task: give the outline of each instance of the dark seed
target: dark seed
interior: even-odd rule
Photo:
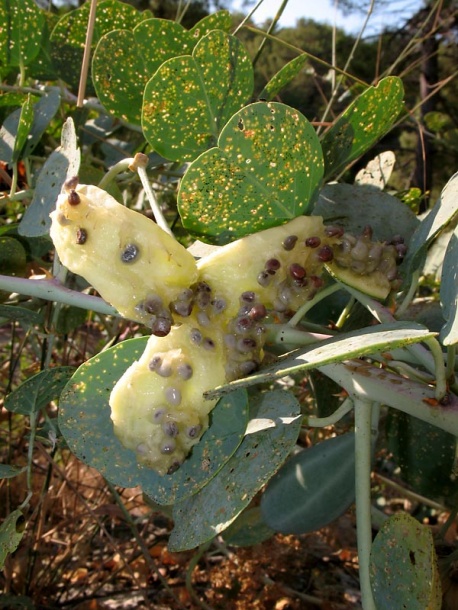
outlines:
[[[261,286],[266,287],[270,282],[272,278],[272,277],[267,271],[263,271],[258,275],[257,280],[258,282]]]
[[[356,261],[363,261],[367,260],[368,254],[368,246],[364,241],[359,240],[356,244],[351,251],[351,258]]]
[[[169,387],[165,389],[164,393],[167,401],[173,406],[178,406],[181,402],[182,396],[181,398],[181,393],[179,389],[174,387]]]
[[[398,243],[395,247],[399,258],[402,259],[406,255],[407,251],[407,247],[406,245],[402,243]]]
[[[325,229],[325,234],[330,237],[340,237],[344,234],[344,230],[343,227],[335,226],[327,226]]]
[[[186,431],[186,433],[188,437],[193,439],[198,437],[202,429],[202,425],[196,424],[198,425],[190,426]]]
[[[295,246],[297,242],[298,238],[296,235],[290,235],[283,240],[282,247],[287,251],[291,251]]]
[[[371,226],[370,225],[366,225],[363,229],[362,235],[367,238],[372,239],[373,234],[373,230]]]
[[[182,378],[182,379],[187,380],[191,378],[193,374],[193,370],[191,366],[187,363],[185,363],[178,365],[177,370],[178,375]]]
[[[173,453],[176,447],[176,442],[172,439],[163,444],[160,450],[162,454],[169,454]]]
[[[166,412],[166,409],[164,408],[158,408],[154,413],[153,418],[155,422],[160,422],[163,418]]]
[[[260,304],[255,304],[251,309],[248,314],[251,319],[256,321],[262,319],[267,315],[267,311],[264,305],[259,303]]]
[[[193,306],[192,302],[180,301],[179,300],[171,303],[170,306],[171,311],[183,317],[188,317],[192,312]]]
[[[324,246],[319,249],[318,253],[318,257],[321,262],[330,262],[333,258],[333,251],[331,247],[327,245]]]
[[[320,288],[324,285],[324,281],[321,277],[313,275],[309,278],[315,288]]]
[[[256,370],[257,366],[257,364],[253,361],[246,361],[241,363],[240,364],[240,373],[243,375],[247,375]]]
[[[267,261],[265,265],[265,269],[269,272],[274,271],[274,272],[280,269],[281,264],[279,260],[274,258],[272,258]]]
[[[134,261],[138,258],[139,254],[139,247],[134,244],[127,244],[121,254],[121,261],[125,263],[130,263]]]
[[[200,325],[205,327],[210,325],[210,320],[208,316],[204,311],[200,311],[197,315],[197,320]]]
[[[293,285],[299,288],[302,288],[308,285],[308,279],[305,277],[301,278],[297,278],[293,279]]]
[[[171,422],[166,422],[162,424],[162,429],[165,434],[173,438],[177,436],[178,436],[179,432],[178,426],[177,426],[176,422],[170,421]]]
[[[175,460],[168,469],[167,472],[168,475],[170,475],[177,471],[181,465],[181,464],[182,463],[177,460]]]
[[[235,348],[236,343],[236,339],[235,335],[230,334],[226,334],[225,336],[224,334],[224,341],[225,345],[229,348]]]
[[[395,245],[395,246],[399,244],[404,244],[405,240],[401,235],[396,235],[392,237],[391,244]]]
[[[79,194],[74,190],[71,190],[68,195],[68,198],[67,198],[69,205],[74,206],[78,205],[81,201]]]
[[[221,313],[226,309],[227,305],[226,301],[225,300],[221,298],[216,298],[218,299],[214,299],[211,303],[213,309],[217,314]]]
[[[177,296],[177,300],[180,301],[189,301],[193,296],[193,292],[192,290],[188,288],[181,291]]]
[[[66,191],[72,191],[78,186],[79,182],[79,178],[78,176],[74,176],[70,178],[64,183],[64,187]]]
[[[316,248],[321,245],[321,239],[317,236],[313,236],[308,238],[305,240],[305,245],[308,247],[312,248]]]
[[[290,265],[289,270],[291,276],[295,279],[302,280],[306,275],[306,270],[301,265],[297,263],[294,263]]]
[[[157,317],[151,326],[152,332],[155,336],[162,337],[168,335],[171,329],[171,322],[169,319],[162,317]]]
[[[256,348],[257,345],[255,340],[250,338],[242,338],[237,341],[237,350],[241,353],[247,353],[251,351]]]
[[[160,313],[163,309],[163,305],[160,297],[156,295],[157,296],[151,296],[147,298],[143,304],[142,308],[146,313],[151,314],[156,314]]]
[[[210,338],[206,337],[203,341],[203,345],[204,349],[211,350],[215,349],[215,345],[214,341]]]
[[[197,328],[193,328],[190,332],[190,336],[192,343],[197,344],[197,345],[201,343],[203,339],[202,334]]]
[[[244,316],[248,314],[251,310],[252,306],[248,303],[241,306],[238,311],[238,315],[240,316]]]
[[[162,357],[157,355],[155,355],[150,361],[148,366],[151,371],[155,371],[161,366],[162,362]]]
[[[252,291],[247,291],[243,293],[242,293],[240,297],[240,301],[244,303],[251,303],[255,300],[256,296],[254,292]]]
[[[76,237],[76,243],[79,245],[83,245],[87,240],[87,231],[83,228],[81,228],[77,230]]]
[[[253,320],[246,316],[242,316],[236,320],[236,331],[239,332],[243,333],[252,328],[253,324]]]

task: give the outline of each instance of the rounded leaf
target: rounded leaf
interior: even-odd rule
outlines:
[[[353,502],[355,495],[355,479],[354,434],[349,433],[328,439],[300,452],[287,461],[269,483],[261,501],[261,509],[266,523],[274,530],[289,534],[301,534],[317,530],[325,526],[344,513]]]
[[[372,546],[370,566],[372,589],[377,610],[389,610],[405,608],[409,610],[441,610],[441,588],[433,539],[431,531],[406,513],[399,513],[389,518],[383,525],[376,537]]]
[[[144,492],[159,504],[171,504],[196,492],[208,482],[231,456],[242,440],[247,418],[247,398],[245,392],[232,394],[228,400],[220,401],[212,412],[212,421],[209,428],[184,464],[174,474],[163,476],[137,464],[135,454],[124,447],[114,434],[110,415],[109,396],[114,385],[135,359],[139,358],[146,345],[147,337],[125,341],[107,350],[89,360],[78,369],[62,393],[59,405],[59,427],[71,450],[83,461],[96,469],[113,484],[125,487],[141,486]]]
[[[145,87],[142,120],[142,125],[145,136],[154,149],[165,158],[178,161],[195,159],[201,152],[216,144],[219,133],[232,114],[241,108],[252,94],[253,86],[253,70],[248,54],[238,39],[219,30],[211,32],[199,41],[191,55],[183,55],[164,62]]]
[[[220,243],[224,243],[248,234],[281,224],[304,213],[317,196],[323,173],[323,162],[320,143],[313,127],[301,113],[283,104],[272,102],[256,102],[237,112],[224,127],[219,138],[218,147],[208,150],[192,163],[182,180],[178,197],[179,210],[185,227],[205,239]]]

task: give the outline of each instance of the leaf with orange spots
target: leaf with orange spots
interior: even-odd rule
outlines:
[[[94,86],[100,100],[108,110],[116,116],[135,124],[140,124],[144,89],[146,84],[162,63],[171,58],[191,52],[196,42],[190,33],[176,22],[154,18],[139,23],[133,30],[121,29],[114,30],[102,37],[97,46],[92,64]]]
[[[403,109],[403,103],[404,91],[402,81],[397,77],[386,77],[380,81],[376,87],[370,87],[351,103],[334,124],[324,135],[322,143],[325,165],[325,177],[326,181],[340,172],[351,162],[363,154],[384,135],[388,132]]]
[[[212,423],[198,444],[194,447],[191,455],[175,473],[163,477],[150,469],[138,465],[134,452],[124,447],[115,435],[110,415],[109,398],[112,388],[131,363],[140,356],[145,347],[147,337],[125,341],[103,352],[84,363],[72,377],[62,393],[59,403],[59,428],[73,453],[84,462],[95,468],[107,479],[114,484],[123,487],[141,486],[145,494],[161,505],[170,504],[194,494],[206,484],[230,458],[241,442],[245,431],[248,413],[248,399],[245,391],[233,393],[224,401],[220,401],[212,412]],[[202,470],[202,461],[208,458],[209,468]]]
[[[85,45],[90,7],[90,3],[86,2],[79,8],[68,13],[59,20],[51,34],[51,50],[52,62],[60,77],[74,89],[78,89],[82,61]],[[97,3],[97,9],[92,46],[93,50],[102,36],[115,29],[127,29],[131,30],[140,22],[152,14],[147,11],[141,13],[131,6],[117,0],[103,0]],[[89,78],[87,89],[89,94],[93,94],[92,80]]]
[[[441,586],[433,538],[430,530],[411,516],[405,513],[400,513],[390,517],[382,526],[373,543],[370,562],[371,582],[376,607],[380,610],[390,610],[394,608],[409,608],[409,610],[439,610],[441,606]]]
[[[147,84],[145,89],[142,116],[142,125],[145,137],[154,149],[165,158],[178,161],[195,159],[199,154],[216,144],[219,133],[230,117],[246,103],[253,91],[253,69],[247,53],[238,39],[219,30],[214,30],[202,38],[195,47],[192,55],[183,55],[164,62]]]
[[[282,224],[306,212],[317,197],[323,174],[323,161],[320,143],[314,129],[301,113],[283,104],[257,102],[246,107],[235,114],[222,130],[217,147],[208,150],[191,164],[182,181],[178,197],[179,209],[185,227],[206,240],[221,244],[251,233]]]

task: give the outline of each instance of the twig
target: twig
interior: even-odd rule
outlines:
[[[363,610],[376,610],[370,582],[370,556],[372,541],[371,513],[371,420],[372,402],[355,397],[354,401],[355,417],[355,476],[357,541],[360,583]]]
[[[87,79],[88,75],[90,58],[92,41],[96,16],[96,12],[97,0],[91,0],[90,10],[88,22],[84,52],[81,68],[80,78],[77,102],[77,107],[81,108],[83,106],[86,88]]]

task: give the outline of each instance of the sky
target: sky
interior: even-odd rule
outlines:
[[[335,24],[349,33],[359,33],[365,19],[365,14],[359,11],[347,16],[335,9],[336,2],[332,0],[289,0],[278,25],[286,27],[294,26],[297,19],[303,17],[331,25]],[[386,26],[402,22],[398,11],[402,9],[402,15],[406,16],[413,13],[421,2],[421,0],[391,0],[391,10],[377,11],[371,17],[366,33],[373,34],[382,30]],[[268,19],[273,18],[281,4],[281,0],[264,0],[260,7],[255,12],[252,18],[259,26]],[[234,0],[232,4],[232,10],[239,10],[246,14],[252,9],[242,8],[243,0]]]

